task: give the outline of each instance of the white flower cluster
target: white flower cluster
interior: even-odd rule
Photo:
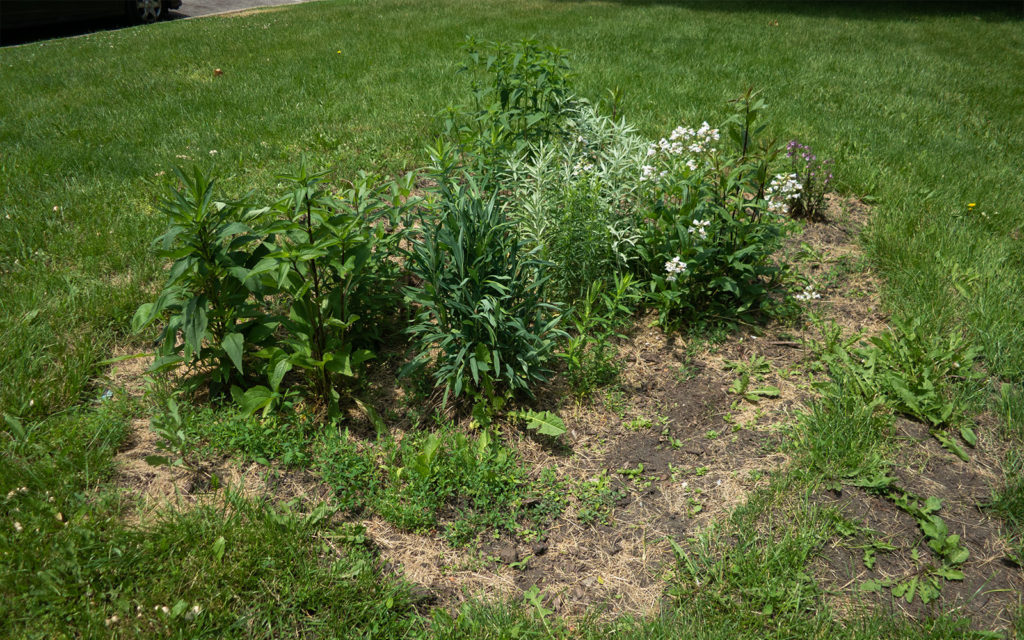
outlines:
[[[692,222],[692,226],[688,227],[688,232],[691,234],[696,233],[703,239],[707,239],[707,228],[710,224],[710,220],[702,220],[694,219]]]
[[[773,178],[765,192],[765,197],[768,203],[768,210],[773,213],[788,213],[791,201],[799,199],[803,187],[797,180],[797,174],[779,174],[773,177]]]
[[[680,257],[676,256],[671,260],[665,263],[665,271],[669,274],[666,278],[667,281],[672,282],[676,280],[678,274],[685,274],[687,267],[686,263],[681,261]]]
[[[575,164],[572,171],[572,175],[575,177],[585,173],[593,171],[594,165],[585,158],[580,158]]]
[[[795,299],[801,301],[809,301],[813,299],[820,299],[821,295],[814,290],[812,285],[807,285],[802,292],[795,295],[794,296]]]
[[[640,181],[651,181],[656,182],[667,175],[667,171],[662,170],[659,174],[653,165],[643,165],[642,168]]]
[[[703,122],[701,126],[697,129],[680,126],[673,130],[669,137],[650,144],[647,151],[647,157],[650,158],[660,153],[668,155],[680,156],[687,153],[697,155],[714,151],[713,143],[720,139],[719,129],[712,129],[708,122]],[[641,181],[656,181],[665,175],[665,170],[658,174],[652,165],[643,165]],[[698,168],[697,158],[691,157],[685,161],[685,165],[692,171]]]

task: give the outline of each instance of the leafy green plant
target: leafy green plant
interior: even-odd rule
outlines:
[[[477,402],[489,402],[505,393],[528,392],[531,385],[549,379],[557,342],[566,335],[556,327],[560,321],[557,307],[544,301],[545,263],[526,252],[512,225],[497,209],[494,197],[483,199],[470,178],[467,184],[457,185],[444,177],[440,186],[440,211],[423,214],[407,255],[409,269],[422,284],[406,288],[406,296],[419,308],[415,324],[408,329],[418,353],[405,372],[415,370],[433,360],[435,384],[444,388],[444,398],[468,396]]]
[[[613,507],[618,500],[625,496],[625,492],[613,486],[613,480],[606,469],[591,479],[579,482],[575,487],[574,493],[579,503],[577,514],[577,518],[583,525],[600,524],[610,524]]]
[[[632,276],[627,274],[616,278],[614,290],[607,292],[603,282],[595,280],[587,290],[572,318],[575,332],[569,339],[565,350],[568,380],[578,396],[585,397],[597,387],[612,381],[621,369],[621,364],[617,359],[612,339],[624,337],[616,330],[633,312],[640,296]]]
[[[244,407],[226,406],[213,407],[194,407],[190,409],[189,418],[184,425],[186,434],[200,442],[204,454],[217,453],[228,453],[246,460],[269,466],[273,460],[284,466],[305,467],[309,462],[308,446],[310,439],[310,431],[314,422],[308,414],[283,412],[259,417],[246,414]]]
[[[946,523],[937,513],[942,507],[941,499],[933,496],[923,501],[895,485],[896,479],[888,475],[888,464],[875,455],[861,467],[846,474],[846,482],[889,500],[896,506],[914,518],[939,564],[925,564],[916,574],[904,579],[868,579],[858,587],[863,591],[879,591],[883,588],[890,588],[894,597],[903,597],[909,604],[917,595],[925,605],[939,596],[943,580],[963,580],[964,576],[960,568],[969,556],[969,550],[961,544],[959,535],[949,533]],[[866,566],[870,569],[874,562],[874,553],[866,551],[864,557]],[[920,562],[918,550],[913,548],[911,555],[916,562]]]
[[[531,248],[537,248],[540,256],[551,263],[551,298],[572,304],[596,281],[608,287],[632,269],[638,258],[638,244],[641,238],[636,213],[640,205],[639,190],[642,185],[635,170],[644,153],[644,142],[625,121],[616,122],[599,114],[590,105],[584,105],[572,112],[568,135],[540,143],[508,161],[508,168],[499,176],[500,186],[509,194],[501,205],[516,222],[522,235]]]
[[[156,446],[158,450],[166,452],[171,455],[155,455],[146,457],[146,463],[155,466],[175,466],[190,469],[194,467],[196,460],[196,444],[185,431],[177,402],[171,397],[167,402],[167,412],[154,416],[151,420],[151,428],[160,438]]]
[[[161,318],[167,319],[157,339],[158,356],[151,370],[164,371],[185,363],[195,374],[194,383],[207,380],[214,385],[214,392],[223,392],[243,375],[246,355],[266,342],[274,328],[273,322],[259,310],[259,301],[266,292],[248,278],[249,271],[262,256],[258,236],[250,226],[258,222],[266,210],[249,209],[240,203],[219,202],[214,199],[215,181],[196,167],[190,175],[175,168],[182,189],[172,189],[161,207],[169,222],[166,232],[158,238],[161,258],[173,260],[167,280],[155,301],[141,305],[132,319],[132,331],[139,332]]]
[[[352,513],[357,513],[375,504],[383,488],[383,478],[375,460],[376,452],[353,436],[346,429],[340,432],[331,429],[319,438],[316,456],[316,467],[324,481],[334,490],[334,498],[340,509]]]
[[[955,382],[977,380],[979,376],[973,369],[973,363],[981,351],[958,334],[926,335],[919,321],[907,321],[894,317],[892,330],[870,338],[867,344],[860,347],[849,347],[847,343],[831,340],[832,348],[821,356],[831,371],[841,372],[863,397],[888,407],[892,410],[928,424],[934,437],[946,448],[966,461],[970,456],[948,433],[946,428],[952,422],[960,422],[960,436],[970,447],[976,444],[976,434],[963,418],[955,413],[956,408],[952,396]]]
[[[792,217],[811,219],[823,218],[824,196],[833,179],[833,163],[831,159],[819,160],[811,147],[793,139],[786,146],[786,157],[790,160],[794,179],[800,185],[797,197],[790,203],[788,212]]]
[[[350,301],[366,273],[373,251],[373,234],[369,226],[372,221],[358,215],[329,193],[323,179],[326,173],[310,173],[303,163],[295,174],[282,177],[289,191],[273,208],[277,218],[264,229],[266,253],[250,272],[249,278],[261,282],[278,296],[287,313],[280,318],[284,337],[256,354],[265,361],[269,387],[255,386],[244,392],[243,405],[249,412],[261,408],[270,408],[284,376],[294,367],[306,371],[314,394],[332,411],[336,411],[340,397],[335,384],[335,377],[354,378],[360,365],[374,356],[371,351],[357,347],[351,333],[359,318]],[[244,402],[251,397],[259,398],[258,402]]]
[[[751,386],[752,383],[756,384],[761,382],[770,371],[770,367],[766,359],[762,356],[754,354],[748,362],[725,361],[725,368],[737,371],[739,376],[730,387],[729,392],[741,397],[749,402],[756,404],[763,398],[775,398],[780,396],[780,390],[773,385]]]
[[[386,473],[372,503],[373,509],[395,525],[415,531],[424,531],[438,525],[442,515],[447,515],[443,528],[444,535],[451,543],[459,545],[468,543],[486,530],[513,533],[519,532],[519,519],[528,516],[522,505],[529,490],[524,471],[511,452],[490,431],[484,430],[475,438],[456,431],[448,424],[439,431],[405,438],[400,445],[387,452],[385,459]]]
[[[576,100],[571,90],[571,76],[566,52],[553,47],[545,47],[533,40],[523,40],[517,43],[494,43],[467,38],[463,47],[470,61],[463,71],[480,66],[489,77],[488,84],[473,83],[469,103],[448,107],[444,125],[448,136],[457,143],[463,156],[478,169],[499,167],[508,158],[522,153],[530,144],[559,134],[565,128],[567,115]]]
[[[695,316],[723,320],[749,318],[766,309],[770,302],[769,294],[781,285],[785,269],[772,258],[786,229],[784,222],[771,214],[765,195],[769,166],[779,151],[774,142],[763,138],[765,125],[758,122],[766,105],[749,92],[736,101],[736,111],[726,124],[728,136],[737,147],[730,152],[719,148],[720,132],[706,123],[697,129],[681,126],[649,148],[647,162],[641,169],[650,205],[640,253],[650,281],[650,296],[660,311],[661,323],[670,327]]]
[[[167,411],[156,415],[151,419],[151,428],[159,438],[155,446],[162,454],[145,457],[147,464],[154,466],[169,466],[184,469],[194,476],[205,477],[213,488],[219,487],[220,481],[216,475],[203,470],[200,463],[199,444],[198,440],[190,431],[180,413],[178,404],[173,398],[169,398],[166,403]]]
[[[163,207],[171,223],[162,240],[162,256],[174,259],[167,283],[155,302],[143,304],[134,315],[133,327],[137,332],[159,319],[168,318],[157,341],[160,355],[152,368],[162,371],[186,363],[200,374],[197,379],[213,382],[215,392],[229,391],[247,414],[262,410],[263,415],[296,402],[301,394],[283,382],[293,368],[307,373],[308,387],[331,413],[339,408],[338,378],[355,378],[361,364],[374,355],[365,346],[384,323],[385,308],[392,316],[401,299],[393,287],[399,269],[388,257],[398,244],[398,237],[384,229],[415,203],[407,199],[412,177],[380,185],[363,173],[339,199],[329,189],[322,173],[310,173],[303,164],[294,175],[283,176],[289,192],[271,208],[251,208],[243,204],[214,201],[214,181],[197,169],[190,175],[177,171],[183,189],[174,191]],[[267,385],[250,384],[256,371],[264,374]]]

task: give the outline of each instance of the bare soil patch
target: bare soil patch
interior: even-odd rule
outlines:
[[[642,318],[617,350],[624,367],[618,385],[581,404],[573,401],[568,389],[557,381],[538,394],[537,407],[557,411],[569,429],[563,438],[567,450],[553,450],[523,436],[514,441],[521,458],[536,470],[554,466],[561,480],[585,482],[605,473],[620,494],[606,524],[583,525],[577,516],[584,506],[573,496],[566,511],[547,529],[545,538],[529,543],[507,537],[481,548],[455,552],[429,536],[401,534],[374,519],[363,521],[385,557],[409,579],[435,594],[438,604],[455,610],[467,597],[516,597],[535,584],[545,592],[547,605],[565,616],[598,609],[607,615],[653,613],[661,606],[665,576],[675,568],[668,538],[683,542],[745,501],[750,492],[767,483],[769,474],[785,469],[789,457],[779,449],[784,439],[781,430],[811,395],[804,369],[808,355],[800,339],[818,336],[812,328],[775,325],[749,328],[718,344],[699,344],[677,335],[665,335],[650,316]],[[789,239],[784,252],[789,255],[809,246],[814,257],[798,265],[813,279],[831,273],[821,299],[812,303],[817,313],[838,323],[849,332],[882,330],[885,318],[878,312],[877,282],[865,273],[856,244],[858,232],[867,219],[867,209],[857,202],[832,198],[826,222],[809,223],[800,235]],[[738,375],[726,365],[755,356],[766,358],[771,368],[759,383],[778,387],[780,396],[751,403],[727,391]]]
[[[939,599],[926,605],[918,598],[909,603],[888,593],[862,593],[857,588],[867,579],[906,580],[922,574],[932,565],[932,554],[914,519],[887,499],[854,487],[844,487],[841,492],[822,493],[815,498],[820,504],[838,507],[845,517],[877,532],[896,550],[878,554],[875,566],[869,571],[862,560],[863,550],[848,541],[839,541],[824,555],[819,578],[825,587],[847,602],[891,608],[917,619],[949,612],[971,618],[978,629],[1003,629],[1011,627],[1017,611],[1024,603],[1024,571],[1006,560],[1006,541],[1001,535],[1000,522],[982,508],[1002,480],[996,434],[991,425],[979,424],[979,447],[971,450],[971,461],[965,462],[943,449],[929,433],[926,425],[900,418],[896,425],[905,443],[899,451],[892,472],[900,488],[923,499],[934,496],[942,499],[942,507],[938,514],[946,523],[950,533],[958,535],[971,554],[962,567],[963,581],[943,581]],[[921,560],[915,561],[912,554],[915,550]]]

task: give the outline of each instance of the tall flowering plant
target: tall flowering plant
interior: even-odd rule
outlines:
[[[699,317],[730,320],[755,315],[769,300],[769,293],[779,284],[783,269],[771,258],[785,230],[785,219],[776,212],[775,201],[788,195],[786,183],[768,184],[768,164],[777,152],[774,144],[757,139],[764,126],[754,125],[763,103],[752,104],[749,94],[738,102],[737,117],[727,121],[727,137],[704,121],[699,127],[678,126],[669,136],[651,144],[639,173],[648,203],[644,225],[643,253],[651,298],[659,309],[662,323],[670,326]],[[739,142],[730,147],[727,140]]]
[[[786,146],[786,156],[792,165],[792,172],[788,177],[796,186],[795,194],[787,204],[786,213],[798,218],[817,218],[822,216],[824,205],[824,194],[833,180],[833,163],[831,159],[819,160],[811,147],[792,139]]]

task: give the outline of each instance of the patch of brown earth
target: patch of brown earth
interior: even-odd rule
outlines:
[[[971,618],[979,629],[1010,629],[1020,607],[1024,605],[1024,571],[1007,561],[1006,544],[1000,533],[1000,522],[981,508],[991,497],[993,489],[1002,483],[998,438],[992,426],[978,426],[979,447],[969,450],[970,461],[966,462],[943,449],[923,424],[898,418],[897,427],[903,443],[897,453],[890,474],[896,478],[895,486],[919,498],[938,497],[943,503],[937,515],[945,521],[950,533],[957,535],[971,554],[961,568],[965,578],[960,581],[942,580],[940,598],[925,606],[918,597],[908,604],[904,598],[893,598],[886,589],[878,593],[861,593],[858,586],[868,579],[904,581],[923,573],[937,562],[914,518],[883,497],[852,487],[818,496],[818,503],[837,507],[844,516],[873,530],[896,550],[877,553],[876,565],[870,571],[863,562],[863,549],[847,540],[837,540],[833,548],[824,555],[820,574],[823,584],[849,602],[894,608],[913,618],[919,619],[943,613],[950,613]],[[912,554],[915,550],[920,560],[914,561]]]
[[[330,492],[309,471],[288,471],[252,463],[240,463],[225,456],[200,461],[192,468],[149,464],[147,457],[170,455],[158,446],[161,439],[152,429],[150,417],[133,419],[129,434],[114,458],[118,471],[117,483],[137,499],[138,508],[128,518],[135,524],[151,519],[159,510],[172,506],[181,509],[189,509],[199,502],[221,499],[223,488],[229,487],[246,495],[273,495],[280,500],[298,499],[304,502],[320,502],[329,499]],[[153,360],[152,356],[133,357],[128,349],[123,348],[115,352],[114,358],[126,358],[113,364],[107,372],[105,381],[112,393],[122,393],[133,398],[140,398],[145,394],[147,371]]]
[[[572,495],[564,513],[548,527],[544,538],[531,543],[506,538],[484,548],[457,553],[434,538],[399,532],[375,519],[363,522],[385,558],[404,569],[403,575],[435,593],[439,605],[454,610],[468,595],[517,596],[535,584],[543,590],[547,606],[566,616],[600,609],[607,616],[657,612],[663,596],[664,577],[675,567],[668,538],[682,542],[744,502],[748,494],[787,464],[789,458],[780,451],[780,426],[790,423],[811,394],[803,368],[809,355],[800,340],[820,337],[814,329],[776,325],[750,328],[717,345],[689,343],[678,335],[666,335],[654,325],[654,315],[641,319],[618,349],[623,368],[618,385],[586,403],[576,403],[562,380],[538,392],[537,408],[556,409],[565,422],[564,449],[553,449],[523,436],[514,443],[522,459],[533,469],[555,468],[560,480],[578,484],[606,474],[622,496],[614,505],[607,524],[583,525],[577,516],[584,506]],[[875,311],[875,282],[842,261],[858,256],[856,240],[865,210],[850,201],[832,201],[830,221],[808,224],[800,237],[790,240],[788,250],[797,251],[802,240],[815,250],[815,262],[796,265],[814,279],[844,265],[812,306],[819,315],[833,319],[848,332],[881,330],[884,318]],[[771,367],[756,384],[777,386],[780,396],[752,403],[727,391],[737,377],[729,362],[748,362],[754,355],[765,358]],[[853,289],[863,294],[848,307],[842,302]]]

